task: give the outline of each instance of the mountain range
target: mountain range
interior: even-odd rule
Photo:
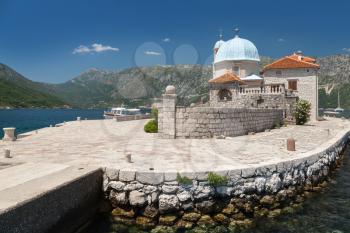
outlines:
[[[138,67],[126,69],[116,72],[95,69],[93,68],[64,83],[58,84],[50,84],[30,81],[6,65],[0,64],[0,106],[23,107],[63,107],[102,108],[124,104],[131,106],[148,105],[160,98],[167,85],[173,85],[177,88],[177,92],[179,96],[179,103],[184,105],[201,100],[205,102],[208,98],[208,81],[212,76],[212,70],[211,66],[192,65],[173,65],[146,67]],[[335,55],[316,59],[321,66],[319,72],[320,92],[320,107],[327,108],[337,106],[337,93],[340,92],[343,107],[350,109],[350,55]],[[261,66],[266,65],[274,60],[268,57],[261,57]]]

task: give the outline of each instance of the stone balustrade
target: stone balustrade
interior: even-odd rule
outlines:
[[[265,84],[265,85],[254,87],[240,86],[240,89],[238,90],[238,94],[242,95],[249,94],[284,94],[285,92],[285,85],[283,84]]]

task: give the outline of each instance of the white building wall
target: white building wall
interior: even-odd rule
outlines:
[[[239,66],[240,68],[240,73],[238,77],[243,78],[250,75],[251,74],[259,74],[259,67],[258,62],[252,61],[221,61],[223,62],[215,63],[213,66],[214,70],[213,74],[213,78],[215,78],[225,74],[225,73],[230,72],[234,73],[233,70],[234,66]]]
[[[297,80],[297,89],[296,93],[300,99],[308,100],[311,104],[311,121],[316,121],[318,117],[318,84],[317,69],[296,68],[298,69],[278,69],[281,71],[281,75],[276,75],[276,69],[264,71],[264,78],[265,84],[281,83],[285,84],[286,89],[288,89],[288,80]]]

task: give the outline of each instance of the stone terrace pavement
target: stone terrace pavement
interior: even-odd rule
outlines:
[[[293,158],[302,157],[305,152],[312,150],[332,138],[343,129],[350,129],[350,121],[338,119],[327,119],[326,121],[318,122],[313,125],[305,126],[291,126],[251,135],[222,139],[159,139],[156,134],[147,134],[143,132],[143,126],[146,121],[142,120],[123,122],[116,122],[112,120],[99,120],[67,122],[62,127],[45,128],[31,133],[31,135],[13,142],[0,142],[0,151],[6,148],[10,148],[13,158],[9,159],[1,156],[0,163],[55,163],[83,167],[112,167],[124,170],[148,171],[153,167],[155,172],[177,172],[228,170],[245,168],[276,163]],[[286,152],[286,140],[289,136],[296,139],[297,152]],[[125,158],[126,153],[132,153],[132,163],[128,163]]]

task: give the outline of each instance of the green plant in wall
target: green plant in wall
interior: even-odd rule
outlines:
[[[214,186],[214,187],[218,186],[222,186],[227,184],[227,178],[226,176],[222,176],[214,173],[213,172],[209,172],[208,175],[208,182],[210,186]]]
[[[294,115],[296,122],[297,125],[303,125],[310,119],[311,103],[305,100],[299,100],[296,104],[295,108]]]
[[[178,172],[177,175],[177,179],[176,179],[179,184],[182,185],[190,185],[192,184],[192,180],[186,176],[181,176]]]

